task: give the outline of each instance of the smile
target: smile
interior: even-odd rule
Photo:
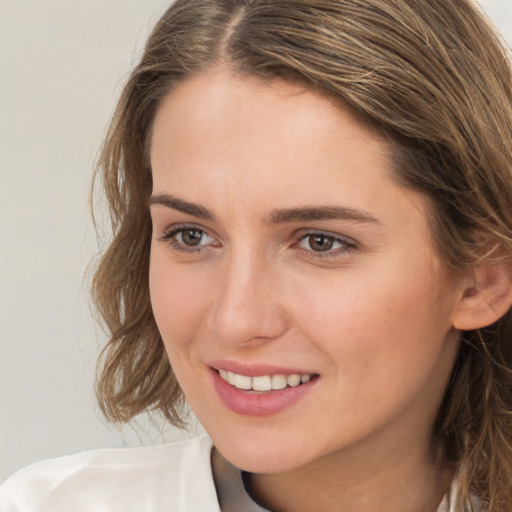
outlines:
[[[287,387],[295,387],[310,381],[313,375],[309,374],[300,374],[285,375],[281,374],[256,376],[254,377],[238,374],[227,370],[219,369],[219,375],[223,380],[238,389],[243,390],[261,392],[276,390],[281,390]]]
[[[209,366],[214,388],[222,403],[229,409],[238,414],[249,416],[265,416],[281,412],[307,397],[318,387],[318,383],[321,379],[319,374],[296,369],[292,374],[289,369],[271,366],[263,364],[244,365],[229,361],[219,362],[210,362]]]

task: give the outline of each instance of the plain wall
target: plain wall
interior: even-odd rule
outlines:
[[[148,31],[170,0],[0,0],[0,423],[0,481],[23,465],[44,458],[96,447],[110,447],[161,442],[162,438],[157,429],[142,426],[138,431],[108,429],[96,412],[92,390],[95,360],[105,335],[95,329],[87,304],[87,284],[83,284],[85,269],[98,248],[88,210],[88,192],[94,161],[123,80],[136,60]],[[496,22],[508,41],[512,41],[512,0],[483,0],[481,4]],[[163,436],[168,439],[183,435],[170,429]]]
[[[100,330],[96,330],[89,311],[84,271],[98,248],[89,212],[88,195],[94,162],[123,80],[137,59],[148,32],[170,1],[126,0],[2,0],[0,4],[0,403],[0,481],[21,466],[39,459],[89,448],[138,444],[140,439],[132,429],[108,430],[96,410],[92,391],[95,359],[105,338]],[[155,429],[144,427],[139,430],[141,441],[147,444],[163,440]],[[165,435],[174,438],[174,431]]]

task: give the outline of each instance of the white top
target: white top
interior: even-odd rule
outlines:
[[[33,464],[14,474],[0,488],[0,512],[220,512],[210,466],[211,440],[205,435],[188,441],[148,447],[94,450],[48,460]]]
[[[26,467],[9,478],[0,488],[0,512],[221,512],[211,468],[212,443],[208,436],[204,435],[187,441],[150,447],[94,450],[43,461]],[[236,479],[235,486],[228,486],[236,495],[235,501],[239,512],[247,511],[264,510],[253,502],[245,491],[237,492],[235,488],[243,489],[241,471],[235,470],[226,472],[231,480]],[[454,510],[449,498],[445,497],[437,512],[450,512]],[[223,505],[223,509],[228,511],[228,506]]]

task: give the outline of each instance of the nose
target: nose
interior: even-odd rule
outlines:
[[[241,254],[230,258],[223,262],[222,270],[217,277],[218,284],[208,319],[209,328],[223,343],[239,347],[253,347],[277,338],[287,330],[287,321],[282,302],[279,296],[276,276],[271,264],[263,258],[258,258],[253,255]]]

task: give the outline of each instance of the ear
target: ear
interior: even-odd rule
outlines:
[[[464,281],[462,295],[452,317],[453,325],[457,330],[472,330],[485,327],[495,322],[500,318],[510,309],[512,302],[512,282],[509,269],[504,265],[479,265],[473,268],[472,275],[467,277]]]

